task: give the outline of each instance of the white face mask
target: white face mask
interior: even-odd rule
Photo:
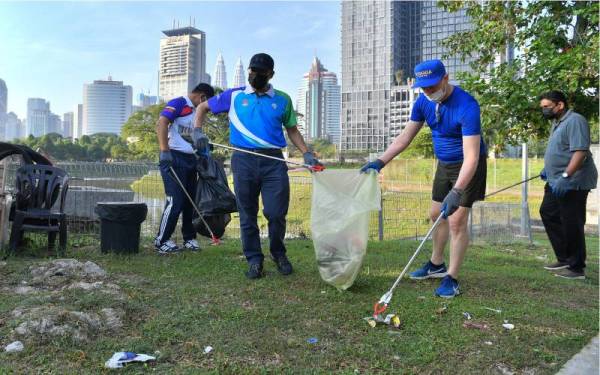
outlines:
[[[445,87],[442,87],[442,88],[435,92],[429,95],[424,92],[423,93],[427,98],[429,100],[436,103],[441,103],[442,100],[445,95]]]

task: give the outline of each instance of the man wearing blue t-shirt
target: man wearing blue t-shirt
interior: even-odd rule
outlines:
[[[443,63],[439,60],[428,60],[415,66],[415,87],[421,88],[422,92],[414,104],[410,120],[401,134],[397,137],[380,158],[363,166],[360,171],[372,169],[378,172],[397,155],[406,149],[425,123],[431,128],[434,152],[438,159],[438,163],[432,189],[432,203],[429,217],[434,221],[442,214],[446,220],[441,221],[433,234],[433,250],[430,260],[419,269],[410,274],[411,279],[443,278],[435,292],[439,297],[451,298],[459,294],[458,273],[464,258],[469,241],[467,229],[468,215],[474,201],[483,199],[485,195],[487,169],[486,164],[486,148],[481,135],[480,110],[478,102],[470,95],[459,87],[451,85]],[[450,236],[450,261],[447,269],[444,262],[444,248]]]
[[[268,54],[258,53],[251,58],[249,68],[248,86],[230,89],[198,106],[193,138],[199,142],[198,149],[205,147],[207,140],[201,129],[207,112],[218,113],[229,112],[230,143],[237,148],[279,158],[284,158],[281,149],[287,146],[283,131],[284,127],[289,139],[303,154],[305,164],[312,166],[321,165],[308,149],[297,127],[297,121],[290,97],[285,93],[275,89],[268,83],[274,74],[274,61]],[[241,237],[244,254],[249,264],[249,269],[245,275],[250,279],[256,279],[263,276],[263,263],[264,257],[261,248],[257,216],[259,208],[259,195],[262,196],[263,212],[268,221],[268,230],[271,254],[279,272],[284,275],[292,274],[293,268],[286,255],[284,240],[290,192],[287,165],[283,162],[238,151],[232,154],[231,165],[234,181],[234,186],[240,218]]]
[[[205,83],[200,83],[187,96],[175,98],[169,101],[161,112],[157,125],[157,133],[160,151],[159,158],[160,172],[163,180],[166,197],[166,201],[157,236],[155,240],[155,246],[158,253],[164,255],[178,252],[180,248],[170,239],[180,215],[182,216],[183,249],[194,251],[199,251],[199,246],[196,240],[196,232],[192,223],[193,215],[193,206],[188,200],[184,192],[171,174],[171,166],[190,195],[194,197],[197,183],[196,164],[196,158],[192,144],[193,121],[196,107],[214,95],[213,87]]]

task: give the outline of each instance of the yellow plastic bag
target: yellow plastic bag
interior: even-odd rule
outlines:
[[[376,173],[360,173],[356,169],[350,170],[328,170],[318,173],[313,173],[313,185],[311,215],[311,225],[313,242],[319,271],[323,280],[341,290],[349,288],[353,283],[360,270],[367,247],[370,211],[379,210],[381,201],[381,193]]]

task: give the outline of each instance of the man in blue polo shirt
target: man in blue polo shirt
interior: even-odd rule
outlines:
[[[486,148],[481,135],[480,110],[478,103],[473,97],[459,87],[451,85],[443,63],[439,60],[429,60],[418,64],[415,68],[416,81],[413,87],[421,87],[422,93],[414,104],[410,120],[401,134],[397,137],[380,158],[363,166],[360,171],[372,169],[378,172],[397,155],[406,149],[425,123],[429,126],[432,132],[434,152],[438,160],[432,191],[431,220],[436,220],[442,212],[446,220],[442,221],[433,233],[433,250],[430,260],[419,269],[410,274],[411,279],[443,278],[440,285],[434,293],[440,297],[451,298],[459,294],[458,275],[468,244],[467,220],[473,201],[484,199],[486,184]],[[450,261],[447,269],[444,262],[444,248],[450,236]]]
[[[175,98],[169,101],[161,112],[157,125],[157,135],[160,149],[159,160],[160,172],[163,180],[166,197],[166,202],[155,243],[156,250],[161,256],[178,252],[180,248],[170,239],[180,215],[182,216],[183,249],[194,251],[199,251],[199,246],[196,240],[196,232],[192,223],[193,215],[193,207],[171,174],[170,168],[172,167],[190,195],[194,196],[197,182],[196,165],[196,159],[192,145],[192,135],[195,107],[215,95],[212,87],[205,83],[199,83],[187,96]]]
[[[194,132],[194,136],[200,150],[208,142],[201,129],[208,112],[218,113],[229,112],[230,142],[235,147],[274,157],[283,158],[281,149],[287,146],[283,131],[284,127],[289,139],[303,154],[305,163],[312,166],[320,164],[307,147],[297,127],[297,121],[291,100],[287,94],[274,88],[268,83],[274,74],[274,61],[268,54],[258,53],[251,58],[249,66],[248,86],[228,90],[198,106]],[[279,272],[284,275],[292,274],[293,269],[286,255],[284,240],[290,191],[287,166],[284,162],[236,151],[232,155],[231,164],[234,180],[234,186],[240,218],[241,237],[244,254],[249,264],[249,269],[245,275],[250,279],[256,279],[263,276],[263,263],[264,257],[261,248],[257,216],[259,208],[259,195],[262,195],[263,213],[267,219],[271,254]]]

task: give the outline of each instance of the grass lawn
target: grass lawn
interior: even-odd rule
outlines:
[[[205,372],[224,373],[392,373],[396,374],[431,373],[473,374],[492,373],[502,366],[514,371],[535,370],[535,374],[553,374],[598,332],[598,238],[589,238],[587,279],[581,282],[559,279],[540,267],[554,257],[545,236],[536,238],[536,245],[473,246],[468,252],[460,280],[463,295],[447,301],[432,296],[438,281],[403,281],[395,291],[390,310],[400,314],[402,325],[400,330],[383,327],[371,328],[361,319],[371,313],[373,303],[389,288],[416,247],[416,241],[371,241],[362,271],[351,290],[339,292],[321,281],[315,264],[312,242],[304,240],[288,241],[290,257],[297,271],[287,278],[279,275],[271,261],[266,263],[267,278],[250,282],[242,276],[247,264],[241,256],[239,241],[229,240],[219,247],[209,247],[199,253],[186,253],[169,257],[155,256],[147,240],[140,254],[130,256],[102,255],[95,244],[71,249],[67,256],[96,262],[110,274],[110,279],[125,290],[128,299],[122,305],[127,314],[123,331],[109,337],[101,336],[86,344],[63,340],[27,344],[22,353],[0,353],[0,373],[102,373],[104,362],[116,351],[126,350],[158,356],[155,368],[135,364],[118,371],[123,374],[152,372],[177,374]],[[24,303],[23,297],[7,292],[6,287],[18,283],[38,258],[15,256],[0,270],[0,340],[3,346],[11,341],[10,334],[15,325],[9,316],[11,311]],[[488,324],[489,330],[463,328],[463,312],[470,312],[474,322]],[[94,301],[82,297],[66,302],[84,309],[94,305]],[[507,332],[501,325],[505,319],[516,326]],[[430,247],[424,249],[417,262],[427,260]],[[208,344],[215,350],[207,355],[202,352]],[[448,309],[442,315],[436,311],[445,305]],[[313,337],[319,339],[315,345],[306,341]],[[483,307],[501,309],[500,314]]]

